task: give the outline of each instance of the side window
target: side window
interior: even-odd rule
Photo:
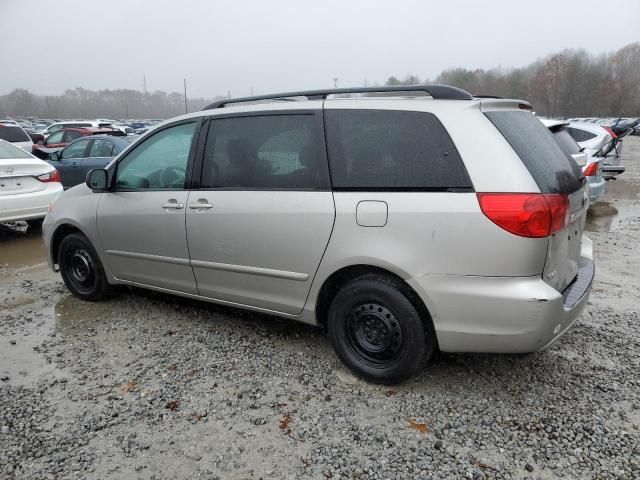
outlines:
[[[82,136],[80,132],[74,131],[65,131],[61,140],[65,143],[71,142],[72,141]]]
[[[109,157],[113,156],[112,152],[114,148],[113,142],[108,139],[95,139],[90,149],[88,157]]]
[[[472,185],[462,160],[450,137],[438,119],[432,113],[418,112],[366,110],[327,110],[326,115],[327,141],[333,187],[337,189],[447,189],[451,188],[470,189]]]
[[[119,162],[117,168],[116,188],[125,189],[179,189],[184,188],[185,175],[189,156],[197,123],[193,122],[169,127],[147,138]]]
[[[80,158],[84,157],[84,153],[88,142],[88,140],[80,140],[71,144],[63,150],[61,155],[61,159],[69,159]]]
[[[57,131],[49,136],[46,141],[47,144],[52,144],[61,143],[62,141],[63,136],[65,132],[61,131]]]
[[[211,122],[205,149],[202,177],[202,188],[228,187],[233,188],[288,189],[329,189],[328,167],[324,153],[321,124],[317,116],[301,114],[286,115],[267,115],[218,119]]]

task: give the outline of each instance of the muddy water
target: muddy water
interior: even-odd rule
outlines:
[[[52,360],[45,352],[41,352],[42,345],[55,334],[55,317],[51,315],[44,315],[41,320],[29,331],[11,335],[0,335],[0,377],[5,378],[4,382],[14,385],[28,385],[33,383],[44,375],[49,374],[55,370]]]
[[[18,223],[0,225],[0,267],[19,268],[30,267],[46,263],[46,254],[42,240],[41,230],[29,228],[25,224]]]
[[[619,230],[627,219],[640,216],[640,185],[626,180],[612,180],[607,182],[605,194],[602,199],[589,207],[585,229],[592,232],[606,232]]]

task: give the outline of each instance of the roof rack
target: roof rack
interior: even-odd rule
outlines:
[[[466,100],[471,100],[474,98],[467,92],[454,86],[433,84],[435,85],[414,85],[371,87],[349,88],[340,88],[324,90],[313,90],[273,94],[220,100],[207,105],[203,110],[222,108],[230,104],[238,103],[253,102],[264,100],[289,100],[293,97],[305,97],[309,100],[313,100],[326,99],[329,95],[342,94],[373,93],[400,92],[421,92],[429,94],[433,99]]]

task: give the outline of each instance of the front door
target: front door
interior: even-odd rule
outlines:
[[[224,118],[211,121],[204,150],[200,189],[191,191],[188,199],[186,220],[191,261],[200,294],[214,299],[291,314],[298,314],[304,306],[311,284],[332,231],[335,213],[324,146],[321,112],[294,113]]]
[[[51,162],[54,167],[56,167],[60,174],[63,186],[66,189],[70,188],[83,182],[85,179],[80,170],[80,165],[83,159],[86,157],[91,139],[79,139],[69,145],[61,151],[57,162]]]
[[[100,241],[110,268],[116,278],[140,284],[188,293],[196,293],[195,281],[189,260],[185,228],[185,212],[188,195],[185,185],[185,180],[193,154],[193,139],[198,128],[199,122],[192,121],[187,123],[176,124],[159,130],[145,139],[131,150],[117,164],[113,191],[103,194],[99,203],[97,216]]]

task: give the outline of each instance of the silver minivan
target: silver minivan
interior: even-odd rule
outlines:
[[[86,183],[67,190],[51,208],[42,227],[49,261],[75,295],[90,302],[108,297],[116,285],[129,285],[277,315],[325,328],[339,357],[356,373],[374,382],[395,383],[415,374],[437,349],[447,352],[532,352],[546,348],[570,328],[587,301],[594,273],[591,241],[582,235],[589,201],[585,180],[577,164],[561,149],[524,101],[475,98],[458,88],[440,85],[298,92],[220,101],[202,111],[167,120],[121,153],[104,169],[90,171]]]

